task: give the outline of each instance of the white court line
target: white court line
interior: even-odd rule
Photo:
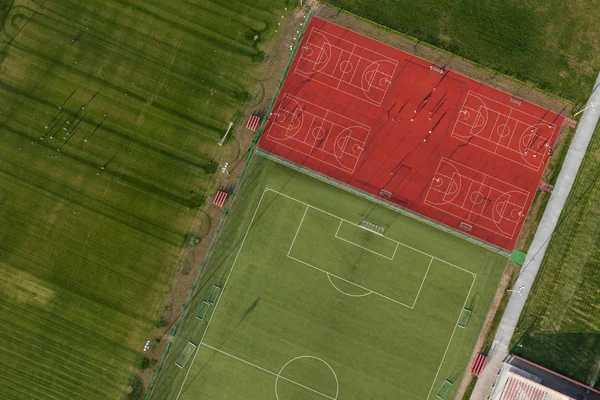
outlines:
[[[294,73],[313,79],[320,84],[333,88],[346,95],[362,100],[380,107],[391,85],[386,85],[385,89],[376,86],[370,88],[377,90],[381,93],[381,100],[374,100],[366,94],[363,87],[351,82],[362,60],[365,60],[369,66],[375,63],[387,62],[393,65],[393,69],[391,74],[381,72],[387,79],[391,81],[398,67],[398,61],[389,57],[380,54],[372,50],[348,41],[335,35],[317,28],[313,28],[307,38],[304,46],[309,45],[325,50],[320,46],[314,45],[309,41],[313,32],[320,34],[328,42],[331,54],[327,64],[331,61],[334,48],[339,55],[332,73],[327,73],[323,72],[325,67],[319,69],[313,68],[315,71],[308,72],[299,69],[299,63],[295,64]],[[341,41],[347,42],[353,46],[352,53],[357,47],[372,53],[377,54],[378,59],[369,59],[353,53],[351,54],[358,58],[355,69],[350,80],[343,80],[346,74],[342,73],[341,77],[335,76],[337,65],[343,54],[349,52],[340,47],[331,45],[327,36],[331,36]],[[339,88],[342,82],[347,85],[361,90],[365,96],[359,97]],[[317,76],[314,72],[324,75],[337,81],[335,86],[319,80]],[[300,58],[307,59],[300,54]]]
[[[430,261],[425,274],[422,281],[416,296],[412,306],[412,309],[414,309],[422,288],[423,287],[427,276],[433,261],[433,257]]]
[[[403,243],[390,238],[387,239],[391,240],[399,245],[412,250],[446,264],[452,267],[473,275],[476,276],[474,272],[455,265],[438,257],[417,249],[411,246],[407,245]],[[309,204],[285,194],[277,191],[273,189],[266,187],[264,191],[271,191],[292,200],[326,214],[333,217],[344,221],[352,225],[358,226],[358,225],[350,221],[344,219],[338,216],[313,206]]]
[[[434,387],[440,371],[452,341],[461,318],[462,312],[466,306],[468,300],[476,279],[475,275],[471,285],[471,286],[463,304],[463,306],[460,312],[456,322],[451,336],[446,348],[440,364],[437,371],[426,399],[430,399],[429,398]]]
[[[335,237],[338,239],[360,248],[364,250],[372,253],[389,260],[393,260],[395,256],[398,245],[396,242],[395,249],[391,257],[382,254],[358,244],[344,238],[338,235],[339,231],[344,220],[340,219],[340,223],[337,230],[336,229]],[[393,242],[393,240],[389,239],[382,235],[380,235],[365,228],[360,226],[356,226],[359,228],[362,228],[370,233],[378,236]],[[357,225],[352,224],[353,226]]]
[[[215,314],[217,308],[223,296],[221,294],[217,299],[214,307],[206,326],[205,330],[197,347],[183,382],[176,398],[178,400],[181,394],[197,355],[198,351],[201,346],[210,326],[212,319]],[[230,277],[237,262],[239,256],[254,220],[259,209],[265,194],[268,190],[266,187],[263,192],[246,231],[239,248],[231,268],[227,276],[222,289],[220,293],[223,293],[226,287]]]
[[[473,142],[469,142],[470,145],[477,147],[510,161],[526,167],[535,171],[539,171],[549,157],[546,151],[538,151],[534,149],[530,149],[531,152],[541,156],[533,162],[524,158],[520,150],[520,146],[519,142],[525,131],[537,125],[551,126],[548,137],[540,135],[539,138],[546,142],[550,142],[556,131],[556,124],[511,107],[483,95],[475,94],[470,89],[463,103],[461,110],[468,109],[477,111],[471,107],[467,106],[467,102],[469,98],[474,98],[478,100],[486,110],[488,115],[493,113],[497,115],[497,122],[501,116],[506,118],[506,125],[511,120],[516,122],[513,132],[511,132],[509,142],[505,145],[500,143],[505,139],[501,137],[497,142],[491,139],[473,132],[474,126],[462,121],[458,118],[450,136],[457,138],[462,141],[466,141],[462,136],[457,133],[456,134],[458,123],[470,127],[469,134],[472,136],[476,136],[480,139],[495,145],[495,149],[493,149],[479,145]],[[526,122],[510,115],[514,111],[533,119],[538,122]],[[508,157],[497,153],[498,147],[501,147],[519,156],[520,157]],[[488,107],[486,101],[498,104],[504,110],[509,109],[508,113]],[[513,139],[513,135],[519,131],[519,126],[525,126],[526,128],[517,139],[516,148]],[[493,135],[496,123],[495,123],[491,134]],[[486,127],[487,123],[482,128],[482,130]],[[476,114],[480,114],[479,110]],[[476,117],[475,123],[478,121]]]
[[[337,400],[333,397],[329,396],[309,387],[299,383],[290,379],[268,370],[264,368],[245,360],[235,356],[222,350],[216,348],[207,344],[202,344],[202,345],[215,351],[225,355],[241,362],[256,368],[262,371],[270,374],[274,376],[296,385],[331,400]]]

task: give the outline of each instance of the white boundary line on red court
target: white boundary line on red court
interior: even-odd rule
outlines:
[[[267,130],[266,136],[279,145],[290,149],[333,167],[344,171],[351,174],[355,172],[358,162],[364,151],[364,147],[371,135],[371,129],[370,127],[355,120],[332,111],[324,107],[315,104],[307,100],[285,93],[278,107],[273,121]],[[339,158],[335,152],[339,135],[335,138],[328,134],[324,139],[326,141],[331,141],[334,153],[321,149],[318,150],[334,157],[340,165],[335,165],[321,158],[312,155],[312,150],[316,148],[316,139],[312,144],[308,142],[309,137],[313,124],[317,119],[322,121],[321,127],[326,122],[341,129],[341,133],[349,130],[349,136],[347,136],[346,145],[352,140],[360,144],[360,153],[356,155],[343,150],[340,151],[350,159],[354,159],[354,164],[352,168],[346,167],[340,163]],[[304,125],[305,115],[312,118],[312,120],[306,134],[306,140],[301,140],[289,135],[290,128],[276,122],[280,112],[291,113],[282,109],[281,104],[287,100],[293,101],[301,111],[302,121],[301,125],[296,130],[301,129]],[[294,147],[285,144],[288,139],[312,147],[309,153],[301,151]],[[327,119],[328,113],[349,121],[356,125],[345,126]],[[280,139],[275,135],[271,135],[271,130],[274,126],[285,129],[288,133],[284,139]],[[302,108],[302,102],[325,112],[323,117]],[[352,136],[355,128],[363,129],[367,132],[364,140],[360,140]]]
[[[398,61],[390,57],[383,55],[364,47],[348,41],[333,34],[313,27],[307,37],[303,47],[309,45],[320,50],[318,59],[312,62],[309,58],[303,57],[302,51],[298,54],[299,60],[306,60],[315,64],[315,70],[310,72],[304,71],[299,69],[299,62],[297,62],[294,68],[294,72],[300,75],[312,78],[315,78],[314,72],[319,73],[324,75],[337,81],[335,86],[326,83],[316,79],[318,83],[335,89],[348,96],[354,97],[380,107],[391,85],[390,83],[384,88],[374,87],[369,83],[369,90],[375,89],[382,93],[381,100],[376,100],[371,98],[363,86],[358,86],[352,82],[361,60],[365,60],[368,64],[366,68],[370,68],[373,64],[377,64],[377,68],[373,73],[379,73],[379,63],[384,62],[388,62],[393,65],[393,71],[389,74],[382,72],[380,73],[390,82],[396,72],[398,65]],[[353,56],[359,59],[356,63],[352,64],[353,71],[349,81],[343,79],[347,73],[342,71],[342,77],[334,76],[337,69],[337,64],[345,53],[351,54],[347,61]],[[317,62],[320,58],[321,51],[328,51],[324,47],[311,44],[310,40],[313,33],[321,35],[326,42],[329,48],[330,54],[324,66],[320,68],[316,68]],[[328,35],[352,45],[352,51],[350,52],[339,47],[332,45],[326,35]],[[323,70],[331,60],[332,49],[337,49],[339,53],[337,60],[332,73],[325,73]],[[384,58],[375,61],[353,53],[357,47]],[[360,97],[347,92],[339,87],[343,83],[363,91],[364,97]],[[363,77],[367,71],[363,71]],[[373,79],[377,78],[374,75]]]
[[[520,147],[520,141],[527,131],[540,124],[548,126],[552,125],[550,133],[548,137],[542,135],[541,139],[549,143],[556,131],[556,124],[532,115],[526,112],[515,109],[496,100],[469,90],[466,96],[452,131],[451,136],[464,142],[467,140],[456,132],[459,123],[470,128],[469,134],[495,145],[495,150],[481,146],[471,142],[469,144],[484,150],[495,155],[533,170],[538,171],[543,165],[549,155],[547,151],[530,150],[531,152],[541,156],[537,165],[526,160],[520,150],[500,143],[505,139],[501,136],[498,142],[480,135],[479,134],[485,127],[490,117],[490,112],[497,115],[496,121],[489,135],[493,135],[497,123],[501,116],[505,118],[507,122],[511,120],[515,122],[514,130],[513,128],[508,143],[512,142],[515,134],[519,136],[516,145]],[[470,98],[475,98],[483,105],[488,115],[484,119],[484,124],[481,130],[477,132],[473,131],[477,121],[476,117],[474,126],[468,123],[460,120],[460,113],[466,109],[473,111],[477,116],[482,115],[480,110],[476,110],[466,104]],[[539,121],[534,124],[528,123],[511,116],[513,110],[535,119]],[[520,159],[507,157],[496,152],[499,146],[520,156]],[[498,104],[503,108],[508,108],[509,114],[488,107],[486,101]],[[519,133],[519,125],[526,127]]]
[[[474,181],[482,187],[486,187],[492,190],[502,193],[499,197],[513,191],[525,196],[524,204],[520,205],[506,200],[505,210],[509,204],[521,209],[522,214],[526,215],[525,211],[531,193],[512,184],[506,182],[502,180],[477,171],[458,162],[442,157],[436,169],[435,176],[439,175],[448,178],[452,182],[457,182],[452,178],[439,172],[443,162],[449,164],[455,168],[453,164],[456,164],[467,169],[483,175],[481,182],[462,174],[458,172],[454,173],[463,178],[468,179],[471,183],[470,188]],[[445,195],[445,192],[433,187],[433,178],[427,191],[424,202],[427,205],[442,211],[459,219],[464,219],[464,216],[460,216],[446,210],[441,207],[442,205],[434,203],[428,199],[432,190],[441,193]],[[488,228],[468,219],[467,221],[481,228],[508,238],[512,238],[520,221],[514,221],[507,218],[508,221],[514,224],[512,233],[504,231],[498,227],[498,230],[493,230]],[[489,177],[514,189],[508,192],[499,190],[488,184],[482,183]],[[502,221],[503,215],[500,215],[500,221],[499,221],[476,212],[475,214],[482,218],[490,221],[497,225]],[[472,213],[473,211],[463,206],[451,202],[446,203]],[[492,206],[492,217],[494,209],[496,202]],[[460,191],[462,184],[458,185],[458,191]],[[465,196],[465,201],[468,199]]]
[[[297,236],[305,216],[309,208],[313,208],[319,211],[336,218],[341,218],[323,210],[319,209],[299,200],[272,189],[265,187],[240,245],[222,288],[223,293],[231,276],[247,237],[252,226],[265,194],[268,190],[307,206],[300,224],[290,247],[290,251]],[[477,276],[475,273],[460,267],[407,245],[397,242],[398,244],[413,250],[417,252],[431,257],[424,279],[425,279],[429,271],[430,266],[434,259],[439,261],[459,270],[470,274],[473,278],[472,282],[447,345],[441,361],[431,386],[427,399],[429,398],[434,387],[457,328],[462,312],[465,307],[468,300]],[[201,346],[207,347],[253,366],[270,373],[269,371],[210,346],[203,343],[219,304],[223,296],[219,296],[208,321],[204,332],[197,346],[176,398],[178,400],[182,393],[186,382]],[[413,308],[423,285],[423,281],[412,307],[399,303],[409,308]],[[387,298],[396,303],[397,301]],[[378,294],[374,291],[373,294]],[[302,263],[302,261],[296,260]],[[307,388],[315,392],[314,390]]]

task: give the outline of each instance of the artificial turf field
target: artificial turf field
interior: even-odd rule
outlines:
[[[152,399],[320,399],[433,399],[445,379],[459,383],[506,263],[504,257],[263,158],[254,156],[203,273],[202,281],[152,394]],[[220,295],[201,320],[196,318],[215,285],[222,288]],[[382,236],[356,226],[363,218],[386,229]],[[464,307],[473,310],[466,329],[457,326]],[[453,398],[455,385],[446,398]]]
[[[214,172],[225,147],[215,146],[230,121],[236,122],[255,92],[264,53],[279,36],[275,31],[278,22],[285,23],[287,1],[157,1],[139,0],[88,2],[65,0],[16,0],[0,31],[0,339],[0,399],[116,399],[125,394],[132,373],[140,364],[143,348],[155,321],[165,332],[170,321],[161,321],[160,303],[167,291],[178,261],[206,192],[214,186]]]

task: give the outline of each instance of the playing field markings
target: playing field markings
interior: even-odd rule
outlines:
[[[343,223],[347,222],[340,218],[340,223],[336,231],[335,236],[336,238],[367,251],[389,260],[393,260],[397,251],[399,245],[398,242],[379,234],[371,231],[360,226],[355,224],[350,224],[368,232],[371,234],[375,235],[391,242],[395,243],[394,251],[391,256],[387,256],[378,252],[365,247],[359,244],[353,242],[340,236],[339,235],[339,231]]]
[[[323,31],[317,28],[311,28],[298,55],[298,61],[294,69],[295,73],[315,80],[324,85],[335,89],[346,95],[359,99],[377,106],[381,106],[389,88],[398,66],[398,61],[394,59],[352,42],[328,32]],[[342,83],[351,87],[361,90],[364,96],[358,96],[340,88]],[[361,64],[366,66],[362,73],[360,86],[353,82],[355,75]],[[337,54],[335,67],[329,72],[324,71],[331,60],[334,50]],[[314,66],[311,71],[305,71],[300,68],[300,63],[303,59]],[[379,70],[379,66],[385,62],[392,66],[391,72],[387,73]],[[319,79],[317,73],[337,81],[335,85]],[[379,93],[381,98],[374,99],[368,94],[370,90],[375,90]],[[354,52],[359,47],[363,54],[369,53],[371,57],[364,57]],[[341,46],[332,46],[328,36],[335,39]],[[351,65],[351,77],[347,78],[349,72],[342,65]],[[345,54],[349,54],[348,59],[343,61],[338,69],[338,64]],[[318,48],[318,57],[311,61],[311,57]],[[369,85],[367,91],[362,84],[364,79]],[[324,41],[322,45],[315,44],[319,41],[317,34]],[[324,52],[326,56],[324,62],[321,57]],[[376,70],[368,69],[376,64]],[[370,72],[371,80],[366,76]]]
[[[476,276],[477,275],[473,274],[473,280],[469,290],[462,307],[459,313],[455,324],[449,341],[444,352],[443,356],[435,376],[426,399],[429,399],[433,390],[436,381],[438,377],[444,361],[447,354],[453,338],[459,325],[460,320],[462,315],[462,313],[465,308],[474,284],[476,280]]]
[[[332,400],[336,400],[339,392],[339,384],[337,380],[337,376],[334,374],[338,386],[336,390],[336,396],[332,397],[302,384],[280,375],[280,373],[276,373],[264,368],[250,362],[207,344],[203,343],[202,346],[212,349],[212,350],[232,358],[236,360],[251,366],[274,376],[278,379],[282,379],[305,389],[328,399]],[[323,361],[328,367],[330,365]],[[322,361],[320,358],[314,357],[318,359]],[[275,385],[278,381],[276,380]]]
[[[315,104],[302,98],[285,93],[282,100],[277,104],[277,108],[273,114],[273,120],[266,130],[266,137],[274,141],[280,146],[285,147],[323,163],[346,172],[353,174],[371,133],[370,127],[355,120]],[[330,161],[326,157],[313,154],[317,150],[329,156],[333,156],[337,164]],[[287,121],[290,115],[300,122],[292,124]],[[284,135],[273,134],[278,130],[286,130]],[[301,145],[309,146],[308,150],[298,149]],[[324,135],[319,138],[315,132]],[[339,147],[341,139],[345,140]],[[290,112],[290,105],[294,105]],[[332,128],[326,130],[324,126]],[[309,128],[304,128],[307,124]]]
[[[452,136],[498,156],[537,171],[544,165],[544,157],[550,154],[549,145],[557,126],[550,121],[544,120],[520,110],[516,110],[491,98],[469,91],[459,112],[452,132]],[[465,138],[465,134],[459,133],[461,124],[469,128],[468,137],[476,137],[481,140],[485,140],[493,145],[494,149],[480,145],[473,141]],[[508,157],[498,152],[499,146],[514,153],[515,157]],[[550,130],[547,136],[536,136],[541,128]],[[532,120],[527,122],[513,116],[513,112],[521,114],[525,118]],[[467,105],[469,101],[475,99],[480,104],[477,108]],[[489,124],[492,119],[492,113],[496,117],[490,130]],[[531,147],[535,142],[542,143],[537,149]],[[536,161],[525,158],[529,152]],[[525,137],[532,137],[525,143],[520,143]],[[475,115],[473,121],[469,118],[471,114]],[[487,103],[496,106],[489,108]],[[525,152],[522,151],[521,146],[525,146]]]
[[[235,257],[231,268],[228,273],[221,292],[223,293],[225,289],[233,271],[245,242],[253,223],[261,204],[265,194],[268,190],[268,188],[265,188],[261,196],[257,206],[254,212],[250,222]],[[184,386],[186,382],[197,355],[198,354],[198,350],[203,344],[204,339],[208,331],[214,315],[223,296],[222,295],[218,297],[212,312],[207,323],[207,325],[199,343],[196,349],[193,357],[187,371],[183,382],[177,395],[176,400],[178,400],[181,395]]]
[[[347,296],[354,297],[363,297],[369,295],[373,293],[372,291],[366,291],[365,293],[357,295],[358,294],[351,294],[344,291],[338,288],[332,280],[330,274],[327,274],[328,279],[332,286],[341,293]]]
[[[390,240],[394,241],[399,245],[429,257],[446,264],[452,267],[475,276],[477,275],[471,271],[458,266],[421,250],[415,248],[411,246],[395,240],[390,238]],[[358,226],[358,225],[352,222],[326,211],[290,196],[267,187],[264,191],[270,191],[294,201],[295,201],[308,207],[321,212],[337,219],[339,219],[350,224]]]
[[[220,293],[224,293],[245,242],[264,198],[265,193],[270,191],[307,206],[302,218],[303,221],[309,208],[313,208],[336,218],[341,218],[287,195],[272,189],[265,187],[245,233],[243,237],[231,267],[228,273]],[[473,280],[458,317],[452,333],[435,376],[429,393],[427,397],[428,400],[434,386],[448,351],[457,328],[462,312],[466,305],[476,279],[476,274],[471,271],[465,269],[422,251],[399,242],[398,244],[411,249],[417,252],[431,257],[430,266],[433,260],[439,261],[447,265],[472,275]],[[175,400],[179,400],[190,373],[192,367],[198,354],[200,347],[204,346],[224,354],[269,373],[274,374],[272,372],[234,356],[205,344],[204,339],[221,300],[224,296],[222,295],[218,297],[203,334],[196,348],[179,391]],[[403,304],[379,294],[382,297],[411,309],[414,307]],[[306,389],[313,391],[331,400],[336,400],[336,399],[318,392],[306,387]],[[302,225],[300,224],[294,238],[294,242]],[[335,277],[349,283],[353,283],[332,274]],[[327,272],[311,266],[311,267],[327,274]],[[365,290],[370,290],[363,287],[355,285]],[[430,271],[428,267],[426,274]]]
[[[502,180],[473,169],[455,161],[442,157],[436,170],[435,176],[429,186],[424,202],[429,206],[440,210],[450,215],[463,219],[465,216],[457,215],[443,208],[444,205],[450,205],[468,212],[467,221],[481,228],[508,238],[513,237],[521,219],[525,214],[525,208],[528,203],[530,192]],[[461,194],[462,181],[468,181],[469,185],[461,205],[453,202]],[[479,180],[468,176],[460,172],[457,167],[483,177]],[[494,197],[494,204],[479,206],[485,196],[487,198]],[[494,223],[495,229],[489,227],[477,222],[480,218]],[[510,200],[511,195],[518,195],[522,200],[522,204],[518,204]],[[511,232],[503,229],[499,225],[504,221],[510,223]],[[441,193],[443,197],[443,203],[435,200],[433,192]],[[452,174],[440,172],[444,166],[452,167]],[[444,190],[440,189],[444,181],[443,177],[451,183]],[[505,216],[505,211],[510,205],[513,213]],[[477,191],[470,192],[474,184],[478,187]],[[502,203],[497,202],[507,196],[507,200]],[[499,186],[503,186],[509,190],[496,189]],[[495,213],[499,214],[499,219],[495,219]],[[515,210],[520,213],[513,215]],[[485,184],[486,179],[491,182]],[[481,202],[477,197],[481,195]],[[466,202],[471,201],[470,206]],[[477,218],[471,218],[474,214]],[[499,204],[503,207],[498,209]],[[480,210],[475,210],[476,206]]]

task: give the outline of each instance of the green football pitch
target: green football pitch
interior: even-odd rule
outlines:
[[[260,157],[255,157],[235,199],[222,233],[206,266],[201,287],[192,302],[185,321],[159,379],[153,398],[187,399],[206,398],[227,400],[232,399],[434,399],[445,380],[456,383],[446,398],[452,398],[462,375],[506,262],[503,257],[387,209]],[[384,229],[383,235],[364,228],[360,222],[365,220]],[[215,287],[221,289],[213,304],[207,301]],[[472,311],[465,327],[465,309]]]

